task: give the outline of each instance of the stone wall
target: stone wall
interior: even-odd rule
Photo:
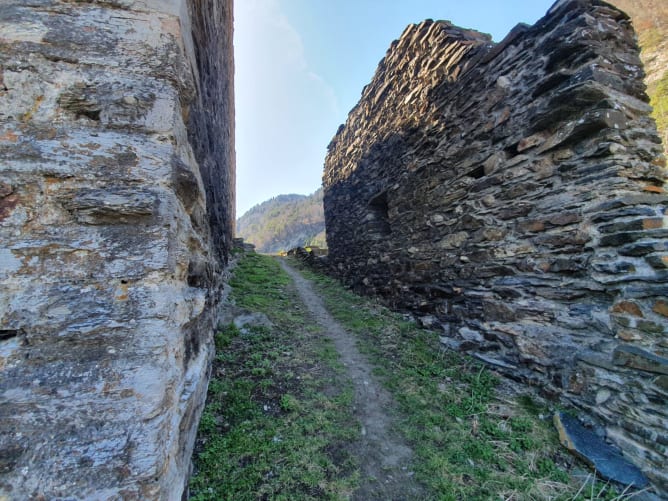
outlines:
[[[232,231],[234,198],[232,0],[3,0],[0,6],[0,394],[0,499],[182,499],[197,425],[206,390],[214,324]]]
[[[498,45],[487,36],[438,21],[409,26],[391,46],[360,100],[330,144],[324,172],[324,202],[330,260],[335,272],[358,291],[379,295],[392,306],[417,312],[425,325],[443,329],[443,344],[469,353],[517,379],[539,385],[547,395],[563,398],[606,426],[607,435],[658,485],[668,488],[668,357],[668,228],[666,224],[665,162],[645,94],[642,69],[631,23],[625,14],[599,0],[559,0],[535,26],[519,25]]]

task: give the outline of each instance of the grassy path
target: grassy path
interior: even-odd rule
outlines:
[[[396,410],[396,405],[391,395],[377,380],[373,373],[373,367],[365,356],[357,349],[355,337],[344,329],[327,311],[320,296],[314,293],[311,283],[285,261],[281,261],[282,269],[292,278],[302,302],[323,330],[323,335],[332,340],[339,356],[353,385],[353,407],[354,417],[361,423],[361,435],[349,444],[349,448],[357,460],[362,474],[362,478],[354,497],[361,500],[420,499],[425,496],[422,486],[415,482],[411,462],[413,452],[404,439],[394,431],[392,415]]]
[[[200,426],[191,493],[196,500],[293,500],[324,499],[451,500],[594,499],[578,492],[581,483],[573,483],[567,472],[573,461],[561,451],[545,410],[527,396],[511,395],[501,389],[494,374],[472,360],[440,349],[437,336],[368,300],[357,297],[329,278],[302,269],[296,273],[297,262],[283,268],[277,259],[249,253],[239,262],[231,283],[233,304],[229,306],[230,319],[247,319],[246,326],[223,325],[216,335],[217,352],[206,406]],[[596,487],[597,499],[613,499],[615,493]]]

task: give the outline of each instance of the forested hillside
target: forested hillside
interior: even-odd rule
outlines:
[[[274,253],[300,246],[311,245],[326,247],[323,207],[323,193],[320,189],[308,196],[292,194],[288,195],[280,195],[253,207],[237,220],[237,236],[243,238],[247,242],[254,244],[259,252]]]
[[[664,150],[668,152],[668,0],[608,0],[614,5],[623,10],[631,16],[642,50],[641,56],[645,66],[647,89],[654,111],[653,115],[655,119],[664,143]]]

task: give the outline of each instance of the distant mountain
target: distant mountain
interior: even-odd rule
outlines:
[[[237,236],[243,238],[246,242],[254,244],[259,252],[268,253],[276,253],[299,246],[314,245],[326,248],[324,215],[323,208],[323,193],[322,188],[309,196],[292,194],[288,195],[280,195],[253,207],[237,220]]]
[[[664,144],[664,151],[668,151],[668,0],[607,0],[612,4],[629,14],[638,35],[639,43],[642,49],[641,56],[645,67],[647,91],[654,109],[653,115],[655,119]]]

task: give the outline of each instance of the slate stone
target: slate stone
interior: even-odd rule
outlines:
[[[620,345],[613,351],[613,363],[617,365],[634,368],[649,372],[661,374],[668,374],[668,358],[661,357],[635,346],[629,345]]]
[[[647,486],[649,482],[641,470],[624,458],[620,451],[610,445],[592,431],[581,425],[578,419],[562,412],[554,414],[553,421],[559,435],[560,442],[572,453],[584,461],[602,477],[607,480],[613,481],[626,486],[632,485],[635,489],[641,489]]]
[[[628,363],[613,363],[613,351],[621,340],[661,354],[667,345],[659,330],[668,311],[658,299],[668,297],[666,206],[660,140],[649,115],[635,34],[625,14],[601,1],[563,0],[534,26],[494,46],[484,37],[439,21],[413,26],[391,46],[359,101],[329,145],[323,176],[324,205],[331,272],[362,293],[375,295],[390,305],[480,332],[475,338],[468,329],[458,329],[442,339],[443,345],[492,360],[510,361],[509,366],[495,365],[504,374],[548,389],[619,426],[621,435],[639,448],[636,456],[647,472],[666,468],[668,452],[650,437],[668,437],[662,420],[666,407],[655,399],[646,357],[642,371]],[[382,192],[386,231],[380,236],[374,224],[374,195]],[[637,396],[647,400],[630,415],[623,404]],[[565,374],[576,374],[583,385],[563,384]],[[434,297],[432,283],[448,293]],[[600,388],[611,388],[612,396],[606,399]],[[642,434],[634,420],[646,423]],[[498,331],[508,338],[498,343]],[[646,318],[632,315],[639,310]]]

